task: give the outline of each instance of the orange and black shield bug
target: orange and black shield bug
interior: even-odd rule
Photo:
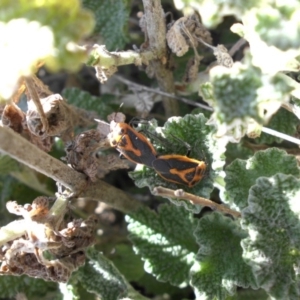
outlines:
[[[192,187],[200,181],[204,176],[206,171],[206,167],[207,167],[205,162],[190,158],[186,156],[173,154],[171,155],[163,155],[159,156],[152,162],[152,166],[157,173],[163,178],[167,181],[179,184],[187,185],[188,187]]]
[[[143,134],[135,130],[129,125],[125,123],[115,123],[113,130],[109,133],[108,137],[110,141],[111,146],[116,148],[124,157],[131,161],[135,163],[142,164],[152,168],[152,163],[157,157],[156,151],[153,146]]]

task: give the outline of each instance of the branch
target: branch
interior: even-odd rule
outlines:
[[[76,194],[80,193],[80,198],[87,198],[91,200],[101,201],[126,214],[130,213],[139,208],[142,204],[136,200],[130,197],[125,193],[118,189],[113,187],[106,183],[100,180],[94,183],[87,183],[86,176],[72,169],[60,161],[52,157],[38,148],[9,128],[4,127],[0,127],[0,151],[5,153],[20,162],[60,183]]]
[[[114,75],[114,79],[115,78],[119,81],[125,84],[130,88],[142,91],[146,91],[152,93],[153,93],[164,96],[170,98],[178,100],[186,104],[202,108],[209,111],[213,111],[214,110],[210,107],[206,105],[193,101],[183,97],[178,96],[168,93],[155,89],[144,86],[133,82],[120,76],[116,75]]]
[[[160,186],[154,188],[152,194],[158,196],[169,198],[178,198],[186,200],[199,205],[210,207],[211,209],[219,211],[225,214],[229,214],[235,217],[241,217],[241,214],[238,212],[230,209],[222,205],[216,203],[208,199],[203,198],[189,193],[187,193],[181,189],[177,190],[168,189]]]
[[[150,60],[154,59],[155,55],[153,51],[136,52],[131,50],[125,51],[115,52],[111,52],[106,49],[105,45],[94,45],[90,53],[90,56],[88,60],[87,65],[95,67],[100,67],[106,69],[119,66],[131,64],[140,65],[144,64],[148,65]]]
[[[33,79],[30,77],[25,77],[25,81],[26,87],[32,100],[34,103],[40,116],[41,122],[43,126],[42,130],[44,133],[48,131],[49,123],[48,125],[48,120],[43,109],[43,107],[40,101],[40,99],[36,90],[35,87]]]
[[[172,71],[168,69],[166,64],[168,59],[166,39],[166,31],[165,16],[161,4],[160,0],[143,0],[145,19],[145,23],[146,34],[149,40],[149,47],[155,54],[157,58],[156,60],[152,60],[150,64],[153,70],[159,86],[162,91],[172,94],[176,93],[175,92],[174,80]],[[167,118],[168,117],[179,115],[179,108],[177,102],[168,97],[163,97],[163,103]]]

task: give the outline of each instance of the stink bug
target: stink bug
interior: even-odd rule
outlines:
[[[163,155],[159,156],[152,162],[152,166],[159,175],[166,180],[174,183],[187,185],[188,187],[192,187],[201,180],[204,176],[206,169],[206,164],[204,161],[200,161],[195,159],[192,159],[186,156],[173,154],[171,155]]]
[[[139,132],[135,130],[129,125],[121,122],[122,123],[116,123],[112,130],[108,136],[111,146],[116,148],[123,156],[134,163],[143,164],[147,166],[152,168],[152,163],[156,158],[157,154],[153,146],[144,135]]]

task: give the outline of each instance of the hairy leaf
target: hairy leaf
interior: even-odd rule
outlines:
[[[259,115],[256,90],[262,85],[260,76],[261,75],[258,69],[237,63],[236,62],[232,68],[218,67],[212,70],[210,74],[211,82],[213,89],[214,101],[213,105],[218,121],[230,124],[235,119],[242,119],[248,117],[260,120],[261,118]]]
[[[48,188],[45,183],[46,182],[42,182],[38,176],[37,172],[31,169],[26,166],[21,164],[9,156],[7,155],[0,155],[0,178],[3,177],[3,180],[0,180],[0,191],[1,195],[0,198],[7,200],[8,198],[12,196],[11,194],[16,187],[10,189],[10,184],[16,184],[16,182],[6,175],[10,175],[19,181],[18,185],[26,184],[26,186],[46,195],[52,195],[52,192]],[[23,191],[19,196],[24,196]],[[18,195],[15,192],[14,196]]]
[[[253,151],[248,148],[247,148],[241,143],[238,144],[234,143],[228,143],[226,147],[226,154],[225,154],[227,162],[231,162],[236,159],[238,158],[242,159],[246,159],[250,158],[253,154]]]
[[[45,60],[47,66],[54,70],[61,68],[73,70],[77,69],[86,57],[86,53],[75,45],[84,37],[91,33],[94,26],[93,16],[89,11],[82,9],[78,0],[72,0],[63,2],[58,0],[48,1],[41,2],[37,0],[23,1],[19,0],[12,2],[8,0],[2,0],[0,6],[0,20],[5,23],[0,23],[0,30],[2,38],[0,44],[1,60],[4,64],[9,64],[9,68],[5,68],[1,63],[3,72],[11,71],[0,76],[7,79],[14,74],[17,75],[16,81],[19,75],[26,75],[30,74],[36,63],[41,59]],[[20,56],[20,45],[26,45],[26,48]]]
[[[244,208],[248,205],[247,201],[250,187],[255,184],[256,179],[263,176],[268,177],[275,175],[277,173],[291,174],[299,177],[299,170],[295,156],[287,155],[285,151],[274,148],[263,151],[256,152],[254,156],[247,160],[242,160],[238,159],[234,161],[225,169],[226,173],[225,181],[226,183],[226,197],[223,201],[240,209],[240,210]]]
[[[144,208],[126,217],[130,234],[129,238],[133,242],[136,252],[140,255],[145,262],[144,268],[148,272],[154,275],[159,281],[168,281],[172,284],[178,286],[187,285],[189,280],[189,271],[194,262],[197,248],[193,234],[193,232],[196,227],[197,221],[187,211],[180,207],[165,205],[161,205],[157,213]]]
[[[105,97],[103,96],[99,97],[91,95],[90,93],[77,88],[67,88],[63,90],[62,96],[66,98],[70,104],[71,104],[79,108],[82,108],[89,111],[93,111],[97,112],[97,115],[103,119],[106,120],[108,115],[112,112],[111,101],[111,97]]]
[[[184,7],[188,8],[192,7],[198,10],[204,25],[210,28],[215,28],[218,24],[222,22],[224,16],[233,15],[238,19],[240,19],[242,14],[248,9],[254,6],[255,7],[262,1],[258,0],[252,0],[244,2],[237,0],[222,1],[200,0],[202,1],[196,0],[183,0],[179,2],[173,2],[178,5],[177,9],[181,9]],[[202,12],[205,11],[205,13]]]
[[[20,165],[17,161],[13,159],[9,156],[8,155],[4,155],[0,154],[0,172],[1,176],[6,175],[13,171],[17,171],[20,170]]]
[[[114,247],[114,253],[113,253],[108,257],[125,277],[129,282],[133,282],[131,281],[137,282],[145,273],[143,269],[143,263],[140,256],[136,255],[132,249],[132,245],[127,243],[122,243],[124,244],[119,244]]]
[[[246,134],[250,132],[256,122],[256,127],[262,125],[270,119],[273,114],[275,114],[282,104],[288,102],[290,97],[290,93],[294,88],[294,82],[284,74],[265,74],[259,68],[254,66],[252,62],[252,58],[248,53],[243,64],[239,62],[234,63],[233,68],[227,68],[219,66],[212,68],[210,72],[211,83],[201,84],[199,92],[208,103],[214,108],[214,112],[208,123],[217,126],[217,131],[216,136],[226,138],[226,140],[237,143]]]
[[[249,236],[243,240],[242,244],[244,251],[244,258],[252,268],[257,280],[258,284],[263,288],[271,295],[273,299],[299,299],[300,295],[300,282],[299,278],[300,260],[300,207],[299,203],[300,191],[300,180],[291,175],[277,174],[269,178],[264,177],[258,178],[255,185],[251,188],[248,201],[250,205],[242,211],[243,220],[242,224],[244,229],[248,230]]]
[[[24,275],[22,276],[0,276],[0,282],[1,298],[11,298],[15,297],[17,293],[24,293],[28,299],[40,299],[44,298],[47,293],[55,292],[57,289],[57,284],[52,282],[47,282],[41,279],[32,278]]]
[[[261,39],[265,41],[269,45],[273,45],[282,50],[288,50],[292,48],[298,49],[300,45],[299,39],[297,38],[300,30],[299,14],[298,13],[300,9],[300,5],[298,1],[288,1],[283,4],[285,5],[280,4],[274,5],[267,5],[262,8],[255,10],[249,15],[256,21],[251,24],[254,26],[256,32],[260,35]]]
[[[256,288],[256,283],[251,268],[243,261],[242,254],[243,250],[240,244],[242,239],[247,236],[246,232],[242,230],[236,222],[218,213],[212,213],[200,219],[199,224],[195,232],[196,239],[200,247],[197,257],[197,262],[192,270],[192,286],[194,286],[196,294],[203,299],[212,299],[216,298],[220,300],[224,299],[230,294],[232,295],[236,290],[236,286]]]
[[[91,247],[87,253],[89,260],[84,267],[80,268],[78,272],[78,277],[81,283],[88,291],[96,294],[101,297],[102,300],[113,300],[120,299],[127,295],[127,284],[124,278],[110,261],[97,251]]]
[[[128,30],[127,26],[129,15],[129,5],[128,5],[130,1],[126,0],[116,0],[112,1],[98,0],[83,0],[83,5],[93,11],[95,15],[96,23],[95,29],[95,33],[100,33],[108,50],[113,51],[118,49],[122,50],[128,40]]]

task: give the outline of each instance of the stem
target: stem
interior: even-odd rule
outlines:
[[[267,133],[267,134],[275,136],[283,139],[296,144],[299,145],[300,145],[300,140],[298,139],[283,133],[277,131],[270,128],[264,127],[262,127],[261,130],[263,132]]]
[[[155,54],[151,51],[138,52],[130,50],[126,51],[115,52],[111,52],[106,49],[104,45],[94,45],[90,53],[90,57],[89,58],[87,64],[94,67],[98,67],[109,68],[115,66],[115,67],[124,65],[133,64],[137,65],[148,64],[150,60],[155,58]]]
[[[80,197],[104,202],[116,209],[126,214],[131,213],[143,205],[136,200],[132,198],[122,191],[100,180],[94,183],[87,183],[86,176],[72,169],[60,161],[52,157],[38,148],[9,128],[0,127],[0,151],[5,153],[18,161],[64,185],[76,194],[80,193]]]
[[[27,228],[25,226],[24,219],[20,220],[17,220],[9,223],[8,225],[1,227],[0,232],[0,247],[7,243],[8,242],[18,238],[23,235],[25,234]]]
[[[40,116],[41,122],[43,124],[43,128],[42,129],[44,133],[48,131],[49,123],[48,125],[48,120],[45,114],[37,92],[35,88],[35,85],[33,79],[30,77],[25,77],[25,80],[26,86],[31,97],[35,105]]]
[[[186,104],[202,108],[209,111],[213,111],[214,110],[210,107],[206,105],[193,101],[183,97],[178,96],[159,90],[147,87],[133,82],[129,80],[122,77],[123,76],[114,75],[114,78],[125,84],[130,88],[146,91],[152,93],[153,93],[178,100]]]
[[[165,17],[164,12],[161,5],[161,1],[157,0],[143,0],[144,9],[146,24],[146,33],[148,37],[149,41],[149,47],[156,55],[157,59],[150,62],[151,66],[154,71],[159,86],[161,90],[172,94],[175,92],[175,88],[173,74],[167,67],[166,65],[168,58],[167,52],[166,35],[166,30]],[[179,115],[179,109],[178,102],[174,101],[168,97],[163,97],[163,103],[166,115],[167,118],[173,116]]]
[[[61,183],[66,187],[72,190],[77,190],[85,185],[85,179],[84,175],[77,172],[70,168],[62,162],[52,157],[35,146],[18,134],[12,130],[8,128],[4,127],[0,127],[0,150],[18,161],[43,174]]]
[[[241,214],[238,212],[230,209],[222,205],[216,203],[208,199],[204,198],[188,193],[187,193],[181,189],[177,190],[173,190],[159,186],[154,188],[152,193],[157,196],[160,196],[168,198],[178,198],[186,200],[199,205],[210,207],[211,209],[219,211],[225,214],[229,214],[235,217],[241,217]]]

